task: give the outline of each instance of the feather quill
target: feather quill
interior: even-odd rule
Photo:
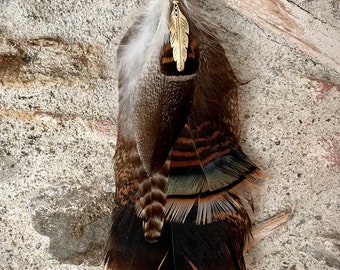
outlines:
[[[179,5],[179,1],[174,0],[173,5],[173,9],[171,13],[170,20],[170,43],[173,50],[173,56],[176,63],[177,70],[181,73],[184,69],[187,56],[187,52],[189,41],[188,34],[189,36],[189,24],[187,18],[183,14],[180,9]]]

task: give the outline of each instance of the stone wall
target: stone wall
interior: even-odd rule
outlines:
[[[40,1],[36,0],[1,0],[0,6],[0,269],[101,269],[102,251],[110,224],[110,213],[113,203],[114,182],[112,160],[115,149],[117,102],[116,68],[115,64],[117,45],[146,2],[137,0],[79,0]],[[213,0],[192,0],[206,10],[209,19],[220,26],[219,35],[235,73],[241,82],[249,82],[240,86],[240,115],[243,126],[242,141],[245,151],[268,175],[268,182],[257,195],[254,222],[267,219],[279,212],[293,207],[294,211],[289,221],[250,251],[245,258],[250,270],[266,269],[315,270],[340,268],[339,254],[340,134],[340,78],[339,59],[335,59],[331,64],[279,34],[233,5],[233,1]],[[319,35],[313,27],[326,28],[334,34],[324,42],[333,42],[334,50],[340,51],[340,16],[339,3],[335,0],[276,1],[284,6],[294,5],[296,18],[302,18],[308,33]]]

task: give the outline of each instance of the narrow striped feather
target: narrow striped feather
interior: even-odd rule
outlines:
[[[243,199],[248,202],[251,202],[251,198],[247,189],[256,185],[256,178],[260,176],[260,171],[254,163],[243,153],[235,139],[223,130],[228,130],[224,123],[215,123],[211,121],[206,121],[191,130],[189,123],[185,125],[170,154],[170,171],[166,190],[167,200],[165,211],[166,219],[171,221],[180,222],[184,222],[189,213],[195,209],[197,218],[196,219],[196,224],[204,224],[219,220],[223,220],[227,218],[231,215],[237,215],[237,213],[243,206],[239,201]],[[238,189],[238,185],[243,188]]]

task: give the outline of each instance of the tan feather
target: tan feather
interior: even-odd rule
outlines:
[[[187,52],[189,41],[188,34],[189,36],[189,24],[187,18],[183,14],[180,9],[179,5],[179,1],[175,0],[173,3],[173,9],[171,13],[170,20],[170,43],[173,50],[173,56],[176,63],[177,70],[181,73],[184,69],[187,56]]]

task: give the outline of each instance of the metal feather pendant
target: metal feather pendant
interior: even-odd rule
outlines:
[[[189,36],[189,24],[187,18],[183,14],[180,9],[178,0],[174,0],[173,3],[173,9],[170,16],[170,43],[173,50],[173,56],[176,63],[177,70],[181,73],[184,69],[187,56],[187,52],[189,41],[188,34]]]

